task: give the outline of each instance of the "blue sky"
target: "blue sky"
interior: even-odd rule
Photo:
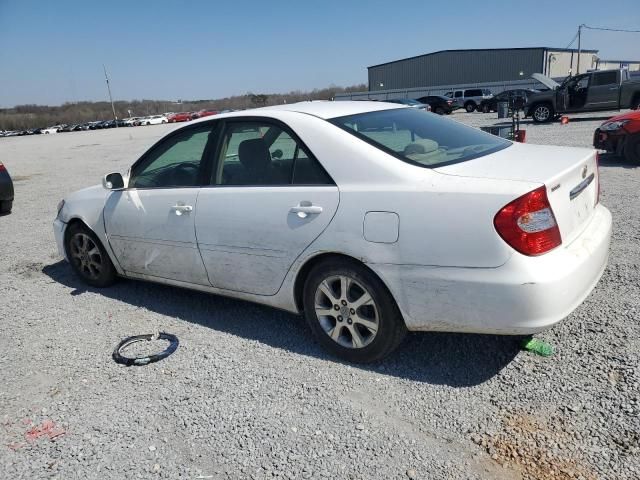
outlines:
[[[367,82],[366,66],[443,49],[539,46],[567,47],[579,24],[640,29],[640,0],[524,1],[438,1],[402,0],[388,1],[280,0],[188,1],[142,0],[0,0],[0,107],[29,103],[57,105],[67,101],[107,99],[102,69],[103,62],[110,72],[115,99],[192,99],[215,98],[249,92],[282,92]],[[583,48],[599,49],[601,58],[640,59],[640,34],[585,31]]]

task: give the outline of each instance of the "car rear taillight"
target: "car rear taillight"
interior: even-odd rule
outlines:
[[[6,170],[6,167],[2,164],[4,163],[0,162],[0,171],[2,171]]]
[[[508,204],[499,211],[494,218],[494,225],[497,231],[506,243],[519,252],[525,255],[534,256],[543,254],[561,245],[562,241],[555,217],[547,197],[546,188],[543,186],[520,197]]]
[[[453,103],[453,100],[447,100],[447,104],[450,105]]]
[[[599,155],[596,151],[596,184],[597,192],[595,204],[596,205],[599,203],[600,199],[600,195],[601,191],[600,184],[599,175],[600,177],[599,168]]]

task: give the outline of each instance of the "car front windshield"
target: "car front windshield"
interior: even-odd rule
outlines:
[[[432,168],[465,161],[499,151],[511,145],[509,141],[443,117],[412,108],[399,108],[352,115],[331,119],[330,122],[355,136],[404,161],[425,167]]]

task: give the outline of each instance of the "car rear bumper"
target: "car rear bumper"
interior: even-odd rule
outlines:
[[[607,264],[612,226],[611,213],[599,204],[587,228],[570,244],[538,257],[529,257],[515,253],[505,264],[497,268],[460,268],[375,264],[369,265],[385,281],[402,312],[409,330],[448,331],[520,335],[535,333],[549,328],[566,317],[581,304],[598,282]]]
[[[60,220],[61,219],[56,218],[53,223],[53,229],[59,255],[64,257],[66,259],[66,255],[64,247],[64,235],[66,224]]]
[[[0,171],[0,201],[13,201],[14,197],[14,190],[12,181],[10,177],[6,171]]]

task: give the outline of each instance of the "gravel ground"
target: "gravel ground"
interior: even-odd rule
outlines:
[[[0,478],[37,478],[329,478],[512,479],[581,478],[640,479],[640,409],[638,369],[640,350],[640,251],[640,170],[606,157],[601,160],[602,202],[613,211],[615,226],[609,267],[593,293],[569,318],[540,337],[552,343],[557,353],[548,359],[518,350],[518,338],[455,334],[412,334],[399,352],[380,365],[361,367],[332,360],[316,345],[299,317],[252,304],[153,284],[124,280],[104,291],[84,287],[57,254],[51,227],[57,202],[69,192],[98,182],[104,172],[126,169],[147,146],[171,127],[156,126],[0,139],[0,157],[15,179],[16,197],[13,214],[0,218],[0,423]],[[170,358],[145,367],[121,367],[111,360],[111,351],[122,337],[161,330],[177,334],[182,344]],[[528,142],[590,147],[592,131],[607,115],[576,116],[568,125],[528,125]],[[475,126],[499,123],[492,115],[457,113],[452,117]]]

